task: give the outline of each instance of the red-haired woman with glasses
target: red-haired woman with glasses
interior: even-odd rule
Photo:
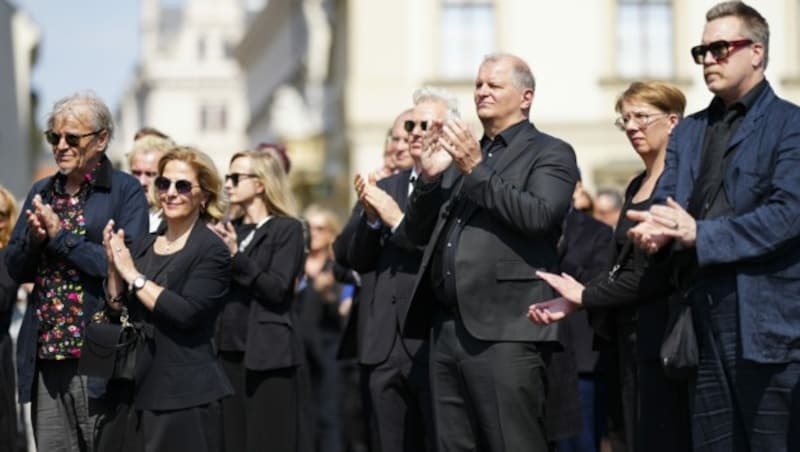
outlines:
[[[229,381],[216,359],[212,346],[215,320],[229,290],[231,274],[231,260],[227,247],[205,224],[222,218],[221,180],[210,158],[196,149],[179,147],[169,150],[159,161],[158,176],[154,181],[157,207],[162,208],[164,223],[159,230],[134,243],[130,250],[124,244],[124,230],[114,230],[114,223],[110,221],[104,232],[104,244],[108,260],[107,299],[110,308],[116,311],[126,307],[132,320],[140,323],[146,341],[138,351],[135,376],[133,382],[133,400],[136,437],[123,439],[116,435],[104,437],[112,445],[138,440],[146,451],[222,451],[221,400],[233,392]]]
[[[231,207],[238,214],[230,221],[216,224],[212,229],[225,243],[233,264],[232,287],[219,321],[217,340],[220,360],[235,389],[234,396],[223,401],[223,426],[226,451],[281,451],[292,452],[309,450],[313,436],[300,423],[308,419],[303,413],[310,393],[302,343],[296,320],[292,310],[295,282],[302,270],[304,254],[303,230],[300,222],[295,216],[296,208],[282,159],[272,150],[252,150],[235,153],[232,157],[224,185]]]
[[[653,267],[645,252],[634,245],[627,236],[627,231],[636,224],[625,216],[628,209],[647,210],[652,202],[653,191],[664,168],[667,144],[671,132],[682,117],[686,101],[680,90],[664,82],[633,82],[619,97],[615,107],[619,116],[614,125],[625,133],[631,145],[644,164],[645,170],[634,178],[627,187],[624,204],[614,234],[614,244],[608,273],[601,275],[584,286],[569,275],[536,272],[562,296],[548,302],[531,305],[528,316],[534,323],[547,324],[561,319],[581,307],[587,308],[596,334],[614,344],[619,361],[619,381],[612,381],[608,384],[620,388],[625,439],[630,450],[664,451],[689,450],[689,438],[687,389],[684,383],[668,379],[661,368],[659,350],[668,315],[666,299],[670,291],[667,280],[668,269]]]

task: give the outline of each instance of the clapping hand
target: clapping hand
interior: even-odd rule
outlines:
[[[585,286],[566,273],[559,275],[552,273],[539,271],[535,273],[546,282],[562,296],[545,302],[533,304],[529,307],[528,314],[528,318],[534,323],[546,325],[562,319],[578,309],[582,303],[582,296]]]
[[[362,175],[357,175],[355,181],[356,190],[359,199],[364,206],[368,221],[374,222],[377,218],[370,218],[370,215],[375,215],[386,225],[391,228],[397,225],[402,218],[403,213],[396,201],[387,193],[376,185],[374,180],[365,180]]]
[[[439,146],[447,152],[452,158],[459,170],[464,174],[470,174],[473,168],[479,164],[482,159],[482,155],[479,142],[475,137],[472,132],[461,120],[456,118],[448,120],[444,125],[443,132],[439,138],[438,142]]]
[[[219,237],[220,237],[229,249],[231,256],[234,256],[238,251],[238,237],[234,227],[229,221],[225,222],[219,222],[213,225],[209,224],[208,227]]]
[[[442,146],[441,141],[443,130],[443,122],[438,121],[430,121],[428,128],[425,132],[423,139],[421,157],[420,155],[421,177],[426,181],[431,181],[435,179],[448,168],[453,161],[452,155]]]

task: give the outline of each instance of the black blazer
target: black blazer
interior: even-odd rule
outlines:
[[[175,253],[174,259],[166,269],[154,278],[154,282],[164,287],[152,312],[148,311],[133,294],[128,293],[126,301],[133,321],[143,322],[146,335],[146,346],[137,358],[134,403],[137,408],[151,410],[175,410],[206,404],[231,394],[233,390],[215,356],[212,346],[215,319],[229,288],[231,273],[231,262],[228,247],[201,221],[197,221],[183,249]],[[133,245],[131,253],[139,269],[143,257],[152,248],[158,233],[151,233]]]
[[[368,226],[365,216],[360,214],[355,232],[350,240],[347,252],[348,260],[354,269],[361,273],[375,272],[374,290],[362,298],[361,303],[366,303],[361,312],[366,316],[363,335],[364,340],[359,358],[361,363],[369,365],[381,363],[388,358],[398,332],[403,330],[403,318],[401,314],[407,312],[410,302],[410,298],[423,253],[421,248],[414,245],[403,234],[403,230],[398,228],[395,234],[385,225],[378,229],[373,229]],[[409,180],[412,170],[407,170],[378,181],[378,186],[389,194],[397,203],[401,210],[405,210],[408,199]],[[420,344],[415,341],[405,343],[410,353],[415,354]]]
[[[418,182],[400,228],[412,242],[422,245],[428,243],[412,293],[414,298],[408,312],[405,328],[408,334],[427,332],[430,316],[425,308],[429,303],[422,286],[428,283],[428,268],[435,243],[439,240],[454,200],[461,197],[468,205],[454,224],[462,229],[456,252],[456,288],[459,312],[468,332],[476,339],[494,341],[557,341],[557,324],[537,327],[526,318],[529,304],[554,298],[554,292],[545,282],[535,276],[535,270],[556,271],[558,264],[557,244],[563,219],[569,208],[578,172],[573,149],[569,144],[539,131],[527,122],[497,159],[493,169],[485,160],[473,169],[470,175],[464,176],[452,165],[437,182],[426,184]]]
[[[285,368],[300,365],[304,360],[302,339],[297,329],[297,322],[291,307],[294,296],[295,283],[303,268],[304,256],[304,241],[302,224],[296,219],[277,215],[255,231],[253,239],[243,252],[238,253],[232,258],[233,270],[232,295],[239,299],[249,299],[249,316],[246,320],[247,334],[244,364],[247,369],[262,370]]]
[[[371,271],[366,273],[357,272],[356,290],[353,299],[353,303],[342,334],[337,355],[337,359],[349,359],[356,358],[361,362],[364,354],[368,348],[366,345],[367,339],[365,338],[366,324],[369,317],[367,310],[369,306],[369,302],[361,302],[365,299],[371,299],[374,288],[375,273]],[[334,242],[333,247],[335,262],[338,268],[353,269],[348,257],[348,249],[352,238],[355,233],[363,211],[361,204],[357,202],[352,211],[349,219]]]

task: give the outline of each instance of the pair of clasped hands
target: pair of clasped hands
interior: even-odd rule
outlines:
[[[423,181],[432,181],[441,175],[451,164],[455,164],[459,171],[464,174],[468,174],[483,160],[479,142],[469,127],[459,118],[445,120],[428,120],[427,130],[418,135],[411,134],[409,138],[412,149],[422,147],[419,156],[414,159]],[[358,198],[364,209],[367,221],[373,223],[379,220],[388,227],[393,228],[403,219],[403,212],[391,196],[376,185],[377,179],[374,174],[367,175],[357,174],[354,180],[354,185]]]
[[[60,231],[62,227],[60,218],[54,211],[51,205],[44,203],[40,195],[38,194],[33,197],[31,205],[32,209],[26,209],[25,213],[30,233],[34,241],[38,243],[44,242],[47,239],[53,239]]]
[[[685,248],[694,247],[696,236],[696,223],[693,217],[689,214],[676,202],[672,198],[668,198],[665,205],[655,205],[646,211],[629,210],[626,217],[639,223],[628,231],[628,236],[634,244],[651,254],[656,253],[673,240],[677,241]],[[558,274],[539,271],[535,274],[549,284],[555,291],[559,293],[560,297],[540,303],[530,305],[527,316],[535,324],[546,325],[560,320],[580,308],[583,302],[582,297],[585,286],[566,273]]]

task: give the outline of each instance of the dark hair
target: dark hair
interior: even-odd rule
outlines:
[[[273,150],[277,154],[281,161],[284,170],[287,175],[289,174],[291,167],[291,162],[288,156],[286,147],[280,144],[274,143],[261,143],[257,146],[257,150]]]

